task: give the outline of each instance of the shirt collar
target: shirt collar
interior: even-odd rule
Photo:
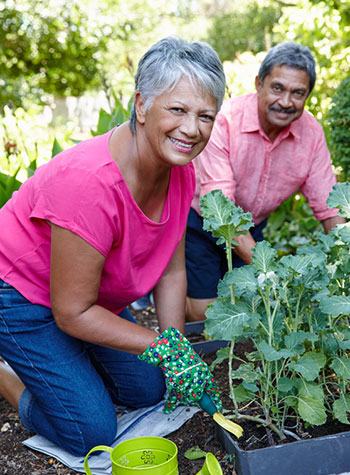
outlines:
[[[247,133],[252,132],[259,132],[262,136],[266,136],[266,135],[261,126],[258,115],[258,106],[257,93],[252,93],[250,99],[245,105],[245,108],[243,112],[242,127],[242,131]],[[301,136],[300,129],[299,119],[298,119],[287,126],[280,134],[280,138],[282,139],[286,138],[291,133],[296,139],[300,139]]]

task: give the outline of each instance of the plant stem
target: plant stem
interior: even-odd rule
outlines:
[[[228,362],[229,372],[229,380],[230,396],[233,402],[234,407],[236,416],[238,416],[239,412],[238,406],[237,402],[235,398],[233,385],[232,380],[232,361],[234,356],[233,354],[233,350],[235,342],[233,338],[230,345],[230,350]]]
[[[231,272],[233,268],[232,259],[232,240],[231,233],[226,241],[225,248],[226,252],[226,256],[228,267],[228,271]],[[234,305],[235,303],[234,287],[232,283],[230,286],[231,304]]]
[[[263,424],[264,426],[269,428],[272,430],[279,436],[280,440],[284,440],[287,438],[286,437],[283,432],[276,425],[270,421],[268,421],[257,416],[251,416],[243,414],[237,413],[239,414],[235,414],[234,418],[243,419],[249,420],[255,422]],[[233,418],[228,416],[228,418]]]

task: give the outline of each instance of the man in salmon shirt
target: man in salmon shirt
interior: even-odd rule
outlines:
[[[201,154],[193,161],[196,173],[196,190],[188,218],[186,241],[186,263],[188,284],[187,299],[187,321],[205,320],[206,306],[216,298],[218,282],[227,271],[226,258],[223,247],[218,246],[211,234],[203,230],[199,204],[200,197],[213,190],[219,189],[245,211],[252,214],[255,226],[248,234],[238,237],[233,256],[234,268],[251,263],[252,249],[256,242],[263,239],[262,231],[266,224],[269,214],[298,190],[306,197],[315,216],[322,223],[326,233],[337,224],[345,221],[337,215],[337,210],[328,208],[326,201],[336,180],[332,170],[330,156],[322,128],[313,116],[304,110],[305,103],[314,86],[316,77],[314,59],[309,49],[293,42],[286,42],[272,48],[262,63],[255,81],[256,93],[228,99],[224,102],[216,118],[210,140]]]

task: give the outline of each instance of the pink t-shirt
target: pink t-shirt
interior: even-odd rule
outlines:
[[[254,222],[258,224],[296,191],[300,190],[308,201],[316,218],[320,221],[337,215],[337,210],[328,208],[326,201],[332,188],[336,181],[331,165],[330,157],[322,128],[309,112],[304,111],[301,117],[292,123],[281,132],[272,144],[260,126],[257,108],[257,93],[226,100],[216,118],[210,140],[203,152],[193,160],[196,174],[196,189],[192,207],[200,214],[199,198],[212,190],[219,189],[238,206],[252,213]]]
[[[110,154],[108,145],[112,130],[106,134],[89,139],[58,155],[48,163],[38,168],[33,177],[29,178],[0,211],[0,277],[13,286],[32,303],[50,306],[50,227],[45,220],[70,230],[78,235],[106,257],[103,269],[97,303],[113,311],[117,312],[152,289],[162,275],[183,235],[195,185],[193,165],[172,168],[168,194],[160,222],[154,222],[144,215],[134,200],[117,165]]]

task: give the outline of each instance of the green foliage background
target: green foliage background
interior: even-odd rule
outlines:
[[[282,41],[293,40],[309,46],[317,59],[317,79],[315,88],[306,106],[323,125],[339,178],[347,181],[350,172],[349,143],[349,105],[350,35],[350,0],[245,0],[176,0],[170,3],[165,0],[106,0],[99,2],[92,0],[0,0],[0,172],[5,175],[7,194],[16,183],[6,177],[13,176],[21,182],[28,176],[28,168],[34,159],[40,162],[50,159],[54,139],[64,146],[73,144],[68,136],[80,135],[70,122],[58,126],[41,124],[40,108],[45,104],[54,104],[58,97],[79,96],[104,90],[110,97],[110,111],[100,112],[100,118],[112,125],[116,119],[112,111],[115,104],[128,110],[128,102],[133,93],[134,77],[138,61],[144,52],[157,40],[167,35],[178,35],[190,40],[208,41],[217,51],[224,64],[227,80],[227,96],[234,96],[254,91],[254,78],[268,48]],[[276,245],[281,253],[294,252],[298,244],[311,236],[319,227],[303,197],[297,194],[271,216],[266,234],[270,242]]]

